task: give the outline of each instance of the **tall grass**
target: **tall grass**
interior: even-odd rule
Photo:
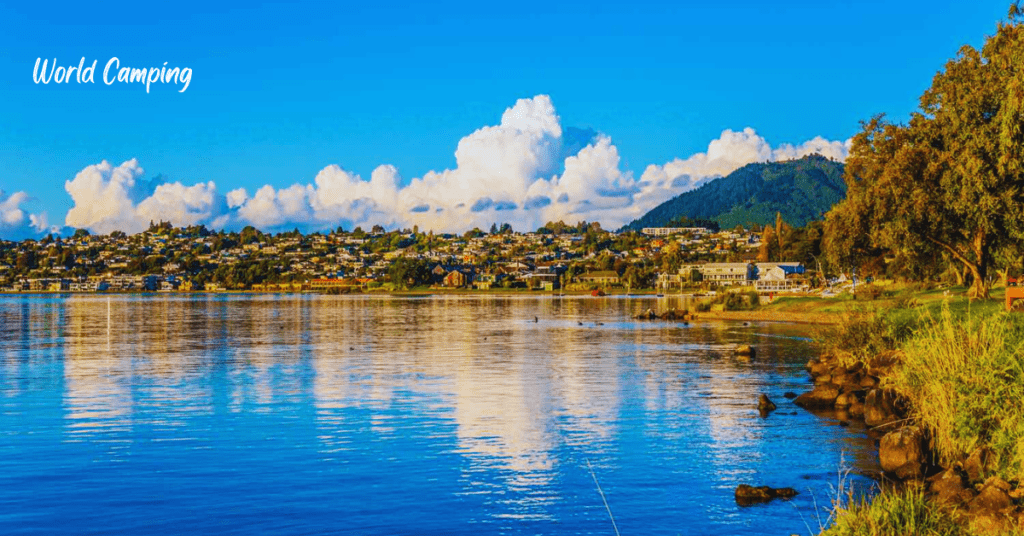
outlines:
[[[954,512],[947,511],[933,501],[926,500],[923,490],[918,486],[913,486],[900,491],[883,492],[869,501],[865,498],[842,507],[835,512],[833,524],[820,536],[892,536],[897,535],[968,536],[972,534],[960,521]]]
[[[915,419],[931,432],[934,447],[945,463],[953,463],[962,459],[978,447],[989,447],[997,456],[997,473],[1007,480],[1024,479],[1024,324],[1019,315],[1003,313],[962,317],[943,307],[937,318],[925,323],[905,345],[902,363],[894,372],[893,386],[909,398]]]
[[[881,311],[869,316],[857,315],[845,315],[841,322],[833,326],[821,327],[816,337],[821,346],[825,355],[837,358],[841,364],[848,366],[858,361],[867,362],[878,355],[895,350],[911,337],[921,320],[920,312],[913,309],[890,309]]]

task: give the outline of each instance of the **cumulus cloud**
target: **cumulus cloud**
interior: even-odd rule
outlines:
[[[23,204],[33,200],[28,193],[21,191],[8,195],[0,188],[0,237],[13,240],[35,237],[45,233],[57,230],[49,226],[46,213],[31,214],[22,208]]]
[[[72,198],[74,205],[66,215],[65,225],[75,228],[84,228],[94,232],[107,233],[117,230],[129,233],[136,233],[145,230],[151,221],[170,221],[177,225],[191,225],[201,223],[212,223],[227,210],[227,202],[217,194],[214,182],[201,183],[188,187],[179,182],[166,183],[159,177],[149,181],[143,179],[144,171],[135,158],[116,167],[106,161],[86,167],[71,180],[65,182],[65,189]]]
[[[487,228],[494,222],[509,222],[518,230],[532,230],[550,220],[599,221],[607,228],[615,228],[639,216],[664,201],[750,163],[798,158],[815,152],[842,161],[848,154],[850,141],[832,141],[819,137],[795,145],[785,144],[773,147],[752,129],[726,130],[702,152],[661,164],[648,166],[638,178],[621,164],[621,157],[611,138],[591,129],[563,127],[549,96],[543,95],[519,100],[502,114],[499,124],[481,128],[461,139],[455,151],[456,168],[430,172],[405,182],[394,165],[380,165],[367,180],[334,164],[323,168],[310,183],[278,188],[265,184],[250,195],[244,187],[219,195],[212,181],[191,186],[159,180],[145,181],[141,167],[134,159],[115,167],[106,162],[87,167],[65,185],[75,204],[66,217],[67,225],[104,233],[116,229],[132,232],[143,230],[150,220],[169,220],[178,225],[197,223],[233,228],[249,225],[272,231],[297,227],[304,230],[380,225],[390,228],[417,226],[438,231],[460,232],[473,227]]]

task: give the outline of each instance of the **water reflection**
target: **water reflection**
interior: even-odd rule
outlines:
[[[798,390],[808,382],[801,366],[811,352],[798,328],[782,326],[632,321],[633,314],[649,307],[686,308],[677,298],[579,299],[458,296],[422,299],[372,296],[125,296],[19,297],[0,300],[0,319],[7,328],[0,338],[0,399],[5,415],[23,415],[23,421],[0,417],[9,449],[29,458],[27,430],[43,427],[35,439],[72,461],[86,455],[136,469],[116,488],[129,495],[152,484],[152,464],[182,475],[180,483],[216,494],[241,477],[275,487],[298,504],[309,504],[311,488],[335,498],[346,518],[369,533],[405,532],[425,519],[445,530],[482,523],[510,532],[589,532],[606,529],[606,515],[585,464],[589,461],[609,493],[621,527],[654,534],[695,527],[723,534],[759,533],[766,525],[790,532],[802,530],[801,515],[815,508],[811,497],[780,507],[740,513],[731,499],[731,489],[741,482],[793,485],[794,478],[820,493],[829,486],[843,450],[861,472],[873,469],[872,445],[861,430],[842,430],[834,420],[780,411],[764,420],[753,409],[757,394]],[[210,523],[238,516],[232,507],[245,507],[272,518],[298,508],[273,510],[257,492],[230,488],[239,503],[208,512]],[[731,351],[739,344],[757,344],[757,359],[738,359]],[[180,516],[179,503],[194,497],[164,498],[164,516]],[[61,427],[47,428],[44,407],[59,408]],[[100,450],[62,451],[52,445],[83,442]],[[309,516],[305,529],[317,532],[323,519]],[[219,473],[232,471],[212,481],[192,473]],[[101,484],[118,473],[88,476]],[[0,467],[17,477],[17,468],[0,460]],[[57,498],[73,489],[46,489]],[[381,525],[384,512],[396,520]]]

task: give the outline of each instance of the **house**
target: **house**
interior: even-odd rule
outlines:
[[[617,273],[613,271],[598,271],[583,274],[577,277],[578,281],[586,283],[595,283],[603,285],[615,285],[620,283],[620,279]]]
[[[443,286],[450,288],[461,288],[468,285],[470,278],[466,274],[459,270],[450,270],[445,276],[443,280]]]
[[[806,288],[806,282],[802,275],[805,270],[801,263],[795,262],[782,262],[778,263],[757,263],[758,277],[754,287],[760,292],[787,292],[800,290]]]
[[[330,278],[323,278],[319,279],[313,279],[310,283],[310,288],[313,290],[327,290],[331,288],[337,288],[341,289],[345,288],[358,287],[359,284],[350,279]]]
[[[667,236],[675,234],[680,234],[688,232],[697,235],[708,233],[708,228],[698,227],[657,227],[655,228],[644,228],[641,230],[642,234],[649,236]]]
[[[479,290],[488,290],[500,284],[505,278],[507,274],[499,273],[485,273],[477,276],[473,282],[473,287]]]
[[[756,279],[756,267],[754,264],[742,263],[708,263],[701,266],[700,270],[703,280],[706,281],[723,285],[745,284]]]

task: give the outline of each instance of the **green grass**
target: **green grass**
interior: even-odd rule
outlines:
[[[883,492],[869,501],[865,499],[837,509],[833,523],[821,536],[883,536],[906,535],[939,536],[969,536],[973,535],[959,520],[956,513],[944,509],[932,501],[926,499],[922,490],[918,487],[909,487],[901,491]]]
[[[931,431],[936,450],[945,462],[952,463],[962,459],[978,447],[989,447],[997,454],[999,475],[1008,480],[1024,479],[1024,315],[1003,312],[985,313],[957,311],[951,307],[943,309],[936,317],[930,317],[904,346],[904,357],[891,380],[894,387],[908,397],[913,407],[913,417]]]

